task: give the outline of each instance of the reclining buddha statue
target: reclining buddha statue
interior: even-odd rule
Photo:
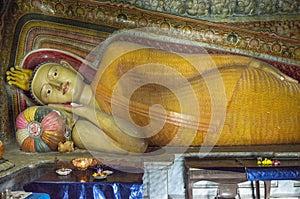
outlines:
[[[21,67],[12,68],[7,73],[8,84],[15,85],[24,90],[29,90],[36,101],[43,105],[55,105],[83,118],[77,122],[72,133],[76,145],[83,147],[91,145],[100,150],[142,153],[150,146],[236,146],[255,145],[300,144],[300,84],[294,79],[284,74],[270,64],[250,57],[237,55],[197,53],[190,51],[195,46],[190,46],[186,43],[177,43],[177,50],[181,44],[186,51],[174,51],[153,47],[157,42],[151,42],[147,43],[115,39],[111,41],[101,49],[101,55],[97,64],[97,71],[91,83],[87,83],[70,62],[63,60],[59,60],[42,63],[33,70],[25,69]],[[105,143],[100,142],[105,136],[109,141]],[[95,138],[96,132],[100,132],[99,139]],[[27,78],[26,83],[21,82]]]

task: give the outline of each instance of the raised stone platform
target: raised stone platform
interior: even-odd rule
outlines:
[[[184,180],[185,176],[184,161],[185,157],[221,158],[229,157],[233,158],[254,157],[262,156],[263,157],[300,159],[300,146],[297,145],[293,146],[268,146],[246,147],[215,147],[207,154],[208,150],[201,150],[198,148],[189,148],[183,154],[181,148],[155,149],[160,152],[151,156],[146,156],[139,160],[143,163],[144,171],[143,183],[144,185],[144,194],[145,198],[158,198],[162,199],[166,198],[185,198],[185,191]],[[66,161],[70,161],[75,158],[80,157],[93,157],[87,150],[76,150],[71,153],[61,153],[57,152],[43,153],[25,153],[20,150],[18,144],[11,144],[6,146],[3,158],[10,161],[14,166],[4,171],[0,171],[0,191],[6,188],[12,188],[12,190],[21,190],[24,183],[28,182],[38,177],[45,171],[52,169],[56,160]],[[300,196],[300,183],[296,182],[285,182],[284,186],[281,184],[284,182],[275,181],[271,183],[272,187],[271,197],[274,195],[278,196],[283,195],[296,196]],[[196,189],[194,192],[194,198],[207,198],[215,195],[217,187],[214,183],[208,182],[203,182],[195,185]],[[251,182],[239,185],[242,198],[251,198],[253,193]],[[290,187],[287,192],[286,186]],[[263,186],[261,186],[262,191],[263,193]],[[39,168],[37,173],[36,168]]]

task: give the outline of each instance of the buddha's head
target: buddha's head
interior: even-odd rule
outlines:
[[[60,103],[66,103],[77,102],[80,98],[81,93],[85,84],[84,85],[83,79],[77,72],[68,62],[64,61],[60,61],[59,63],[51,62],[42,64],[35,69],[29,76],[28,86],[24,86],[22,89],[26,90],[26,89],[30,90],[32,95],[35,99],[35,100],[41,104]],[[16,85],[21,88],[22,87],[18,85],[22,79],[19,77],[25,74],[20,68],[16,69],[7,72],[7,77],[8,83],[12,85]]]

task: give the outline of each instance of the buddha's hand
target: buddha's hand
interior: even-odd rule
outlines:
[[[66,104],[47,104],[52,107],[59,108],[72,113],[86,119],[91,122],[104,132],[108,136],[117,143],[123,149],[128,152],[138,153],[142,153],[146,151],[148,144],[147,139],[144,139],[144,134],[138,130],[135,126],[128,122],[124,120],[118,120],[118,125],[117,125],[113,116],[106,113],[97,109],[87,106],[72,104],[64,105]],[[89,128],[88,126],[85,128]]]
[[[29,90],[30,88],[30,81],[32,74],[32,70],[28,69],[24,69],[17,66],[13,67],[11,67],[9,71],[6,72],[6,78],[9,85],[14,85],[22,89],[23,90]]]
[[[104,118],[108,118],[112,117],[102,111],[96,110],[92,107],[89,106],[72,103],[70,104],[49,104],[47,105],[54,108],[58,108],[60,109],[68,112],[74,114],[72,115],[78,116],[84,118],[97,125],[98,121],[99,121],[98,118],[101,118],[101,120],[104,120]]]
[[[92,110],[90,110],[91,108],[90,107],[79,104],[76,104],[73,103],[69,104],[49,104],[47,105],[54,108],[58,108],[68,112],[82,117],[86,117],[86,114],[90,112]]]

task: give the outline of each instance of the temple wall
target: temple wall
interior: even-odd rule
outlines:
[[[241,1],[237,0],[229,1],[209,0],[193,0],[189,1],[179,0],[170,1],[166,0],[99,0],[95,1],[51,0],[5,0],[0,2],[0,91],[1,95],[0,102],[0,140],[7,145],[15,144],[15,121],[18,114],[28,106],[34,105],[33,101],[29,99],[28,95],[12,86],[8,86],[5,78],[5,74],[9,67],[18,65],[26,54],[34,49],[51,48],[68,51],[82,58],[87,57],[92,50],[100,44],[113,33],[121,29],[131,29],[151,27],[158,27],[188,38],[200,44],[210,52],[221,52],[225,54],[239,54],[253,57],[270,63],[284,73],[300,81],[300,2],[293,0],[278,0],[274,1],[258,0]],[[179,158],[173,162],[154,162],[146,163],[146,170],[144,178],[145,188],[145,198],[185,198],[183,158]],[[296,181],[273,181],[271,196],[287,196],[300,198],[300,183]],[[207,198],[215,196],[216,187],[213,183],[203,182],[198,184],[195,193],[196,198]],[[242,198],[252,198],[251,182],[247,182],[239,185]],[[293,156],[299,158],[299,146],[293,151],[282,149],[285,157]],[[273,154],[271,148],[268,153]]]

